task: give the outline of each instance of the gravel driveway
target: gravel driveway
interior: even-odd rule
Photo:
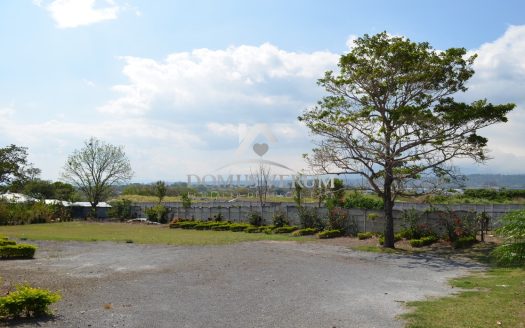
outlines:
[[[445,282],[450,278],[480,267],[472,263],[441,259],[427,255],[398,255],[357,252],[344,247],[319,243],[267,242],[242,243],[224,246],[188,247],[108,243],[54,242],[34,242],[40,246],[35,260],[0,261],[0,274],[4,283],[27,281],[37,286],[61,291],[64,299],[53,307],[57,316],[51,320],[9,323],[21,327],[241,327],[402,327],[403,323],[395,318],[404,311],[403,302],[454,292]]]

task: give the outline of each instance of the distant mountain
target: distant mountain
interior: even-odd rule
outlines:
[[[472,174],[470,175],[466,175],[467,178],[466,185],[467,188],[497,188],[520,189],[525,189],[525,175],[513,175],[491,174]]]

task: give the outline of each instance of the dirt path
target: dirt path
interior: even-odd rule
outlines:
[[[6,289],[9,283],[26,281],[34,285],[61,291],[64,299],[54,307],[57,316],[52,320],[16,323],[17,327],[252,327],[400,327],[402,323],[395,317],[404,311],[403,302],[452,292],[445,280],[480,267],[472,263],[450,260],[424,255],[377,254],[353,251],[344,246],[318,243],[270,242],[258,242],[209,247],[183,247],[133,244],[62,242],[40,242],[36,260],[0,261],[0,275]]]

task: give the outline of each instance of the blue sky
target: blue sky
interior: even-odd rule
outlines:
[[[57,179],[68,155],[90,136],[96,136],[110,143],[124,145],[135,172],[135,181],[184,180],[187,174],[204,174],[239,157],[249,157],[255,154],[238,154],[240,125],[267,124],[277,138],[264,158],[281,162],[297,170],[305,167],[301,155],[312,148],[311,138],[295,119],[306,108],[322,97],[323,92],[315,83],[325,70],[334,69],[339,56],[348,50],[349,41],[355,36],[386,31],[418,41],[429,41],[435,48],[464,47],[480,55],[475,67],[477,73],[464,100],[486,98],[494,102],[516,102],[519,108],[511,115],[509,124],[486,129],[493,160],[483,167],[464,161],[457,162],[465,173],[525,173],[521,165],[524,161],[525,117],[522,113],[525,103],[525,4],[521,1],[348,1],[213,1],[65,0],[5,0],[0,2],[0,146],[15,144],[28,147],[31,161],[42,170],[42,178]]]

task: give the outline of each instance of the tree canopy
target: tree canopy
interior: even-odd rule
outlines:
[[[392,36],[384,32],[372,36],[366,35],[355,40],[354,46],[348,54],[341,56],[339,63],[339,72],[328,71],[317,83],[329,93],[315,106],[306,110],[299,118],[318,138],[316,147],[308,158],[311,165],[328,173],[361,175],[384,201],[385,219],[385,247],[393,247],[393,208],[396,197],[406,191],[407,182],[420,179],[429,172],[435,176],[454,176],[455,172],[450,164],[453,158],[469,158],[477,162],[484,162],[487,158],[487,139],[479,134],[479,130],[493,124],[507,121],[506,115],[514,108],[515,104],[494,105],[483,99],[471,103],[457,102],[453,97],[467,90],[466,82],[475,74],[472,65],[477,55],[468,55],[465,48],[452,48],[442,51],[435,50],[426,42],[416,43],[404,37]]]
[[[9,185],[14,183],[16,185],[23,184],[24,181],[35,179],[40,173],[40,169],[34,167],[27,159],[28,154],[27,152],[27,148],[17,146],[13,144],[0,149],[0,185]]]

